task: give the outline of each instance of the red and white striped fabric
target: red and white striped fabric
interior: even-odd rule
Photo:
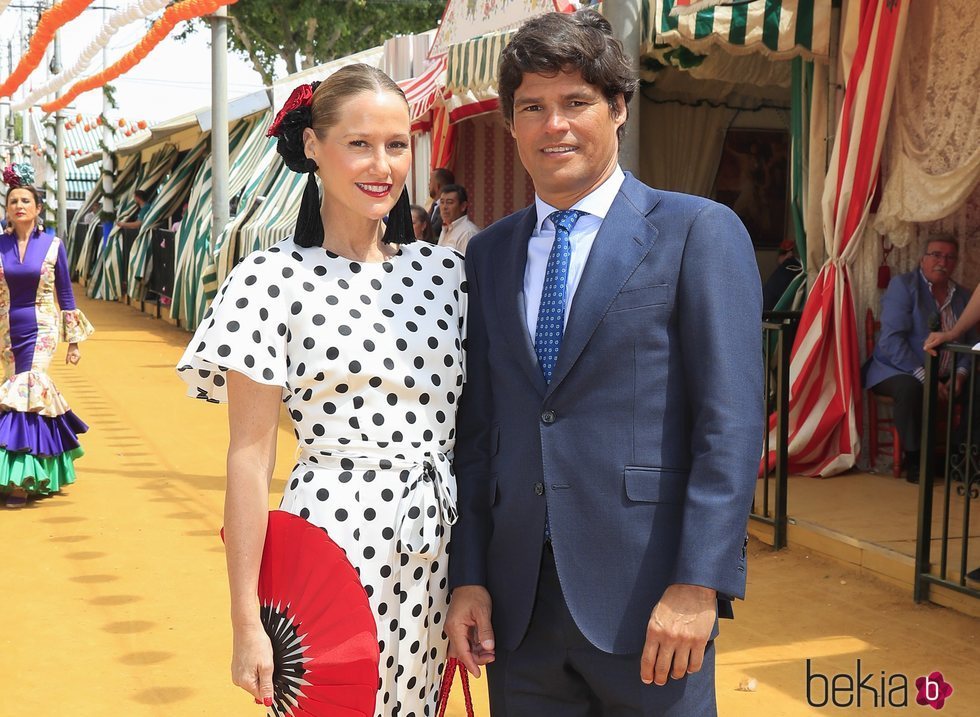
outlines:
[[[413,127],[430,110],[435,100],[439,88],[445,84],[445,76],[448,60],[446,54],[433,59],[432,64],[418,77],[412,78],[398,82],[399,87],[403,90],[410,105],[411,120]]]
[[[854,466],[861,448],[861,394],[858,342],[849,268],[857,254],[877,182],[880,156],[892,100],[910,0],[861,0],[858,43],[848,79],[823,198],[824,236],[830,258],[819,272],[805,304],[792,352],[790,373],[789,470],[795,474],[831,476]]]

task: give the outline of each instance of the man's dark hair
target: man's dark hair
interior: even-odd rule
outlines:
[[[440,167],[433,170],[433,175],[440,186],[440,187],[455,183],[455,177],[453,172],[447,168],[443,167]]]
[[[137,189],[139,190],[135,190],[134,195],[135,197],[140,199],[145,202],[148,202],[150,198],[150,193],[145,190],[141,190]]]
[[[442,187],[439,194],[456,193],[459,201],[468,203],[468,199],[467,192],[464,186],[459,184],[447,184]]]
[[[616,112],[616,97],[622,95],[627,107],[636,89],[638,82],[628,57],[624,54],[621,43],[613,37],[610,23],[595,10],[586,9],[570,14],[553,12],[538,16],[528,21],[518,30],[502,53],[498,69],[498,83],[499,103],[506,125],[511,126],[514,110],[514,94],[521,84],[525,74],[556,75],[560,72],[578,70],[586,82],[599,88],[605,97],[611,112]],[[618,128],[618,138],[622,140],[626,124]]]

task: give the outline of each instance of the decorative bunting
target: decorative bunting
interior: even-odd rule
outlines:
[[[54,76],[43,85],[33,90],[24,98],[12,106],[13,111],[23,110],[44,96],[52,94],[74,80],[84,72],[96,56],[120,29],[131,23],[146,18],[167,6],[169,0],[140,0],[134,4],[117,10],[110,15],[99,33],[82,52],[72,67]]]
[[[39,21],[35,32],[31,39],[28,50],[21,58],[13,73],[0,84],[0,97],[7,97],[13,94],[38,66],[44,58],[45,50],[53,39],[57,30],[78,16],[91,4],[93,0],[66,0],[46,11]]]
[[[102,71],[75,84],[66,93],[56,100],[41,106],[42,111],[49,113],[65,108],[80,94],[100,87],[128,71],[140,62],[163,40],[178,23],[211,14],[221,7],[233,4],[237,0],[183,0],[170,6],[154,24],[136,46],[115,63]]]

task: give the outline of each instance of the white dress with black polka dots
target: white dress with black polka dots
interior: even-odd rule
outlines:
[[[456,404],[464,381],[463,346],[466,300],[462,258],[452,250],[418,243],[404,245],[396,256],[382,263],[356,263],[320,248],[301,248],[289,239],[242,261],[227,278],[177,367],[192,395],[214,401],[226,401],[225,374],[232,369],[259,383],[280,386],[299,442],[299,459],[289,478],[280,507],[325,528],[358,570],[378,620],[381,684],[376,705],[377,717],[434,717],[447,641],[442,630],[448,604],[447,555],[451,524],[456,520],[456,485],[451,469]]]

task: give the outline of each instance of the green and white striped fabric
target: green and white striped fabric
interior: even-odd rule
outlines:
[[[102,247],[102,230],[101,223],[94,223],[90,226],[83,245],[79,251],[75,268],[82,284],[88,287],[91,282],[91,278],[94,273],[93,266],[100,255]],[[132,194],[131,190],[138,177],[141,165],[138,156],[133,156],[118,170],[114,183],[114,192],[117,199],[117,210],[119,209],[121,198]]]
[[[491,33],[451,46],[448,53],[447,76],[447,88],[455,93],[466,92],[478,93],[490,89],[496,90],[497,82],[497,66],[500,55],[516,31]]]
[[[103,196],[103,189],[101,179],[92,185],[81,206],[75,214],[69,226],[68,232],[63,238],[66,250],[69,266],[74,266],[81,251],[83,242],[76,240],[76,228],[90,212],[95,211],[96,215],[95,225],[100,223],[98,217],[101,207],[100,203]]]
[[[212,164],[209,156],[198,173],[189,199],[188,210],[176,239],[175,283],[171,314],[192,330],[200,323],[209,300],[217,292],[217,269],[212,252]],[[229,131],[229,196],[234,196],[241,192],[252,177],[252,173],[266,151],[269,142],[263,135],[270,119],[266,112],[238,121]]]
[[[88,290],[88,295],[93,298],[112,301],[122,297],[122,276],[127,267],[123,266],[123,232],[117,223],[111,230],[98,259]],[[173,166],[178,156],[177,148],[173,145],[167,144],[153,154],[147,164],[141,164],[136,180],[129,191],[125,195],[117,212],[117,217],[128,217],[138,209],[135,199],[135,190],[151,191],[167,174]]]
[[[209,136],[203,135],[199,140],[179,161],[177,165],[165,180],[160,190],[154,198],[131,250],[127,270],[127,295],[134,300],[140,300],[144,297],[145,287],[144,278],[148,277],[152,270],[152,257],[151,246],[153,230],[158,227],[177,211],[188,197],[191,190],[191,183],[199,171],[208,154],[210,146]]]
[[[242,161],[244,164],[242,170],[246,175],[247,179],[238,202],[236,215],[229,222],[215,241],[212,253],[216,284],[220,286],[230,271],[248,252],[243,253],[241,245],[241,229],[250,221],[263,200],[278,171],[276,166],[282,162],[276,150],[276,141],[265,137],[264,130],[273,119],[270,112],[258,120],[258,128],[263,131],[254,131],[249,140],[249,147],[243,151]]]
[[[656,45],[682,46],[705,55],[713,46],[722,46],[730,53],[761,52],[775,59],[789,59],[799,56],[811,59],[828,57],[830,33],[832,0],[737,0],[679,17],[670,16],[676,0],[645,0],[643,7],[644,53],[652,53]]]
[[[272,166],[274,177],[267,191],[265,199],[255,211],[252,217],[240,231],[239,245],[240,253],[243,257],[254,251],[267,248],[292,235],[295,227],[296,219],[307,179],[306,175],[296,173],[288,169],[278,155]]]

